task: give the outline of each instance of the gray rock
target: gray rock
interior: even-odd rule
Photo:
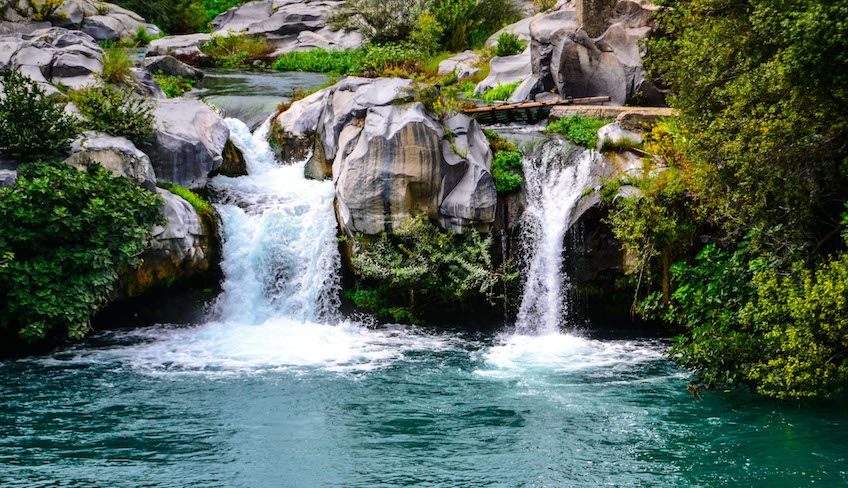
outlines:
[[[301,160],[307,157],[313,146],[318,125],[328,96],[335,89],[331,87],[319,91],[294,103],[286,110],[278,115],[273,122],[270,142],[275,151],[277,158],[283,161]],[[314,163],[308,166],[308,177],[315,179],[327,179],[330,175],[326,168],[327,164],[325,160],[322,168],[314,168]]]
[[[482,57],[472,51],[468,50],[453,56],[441,62],[438,67],[438,75],[444,75],[455,72],[458,78],[461,79],[473,76],[482,71],[478,65]]]
[[[17,170],[12,170],[4,169],[0,171],[0,188],[10,187],[14,186],[15,182],[17,178]]]
[[[229,137],[229,130],[219,115],[201,101],[192,99],[157,100],[154,114],[156,121],[156,135],[154,141],[145,145],[141,148],[151,159],[158,181],[174,183],[192,189],[201,189],[206,186],[210,173],[219,168],[223,162],[222,154]]]
[[[145,58],[142,63],[145,70],[152,74],[162,74],[168,76],[172,76],[190,79],[199,80],[203,78],[203,72],[184,63],[169,55],[159,55]]]
[[[220,35],[230,32],[241,33],[264,37],[276,48],[275,56],[288,52],[318,48],[329,49],[348,49],[361,47],[365,39],[357,32],[341,30],[335,31],[328,27],[328,17],[344,3],[336,0],[309,0],[301,1],[279,0],[260,0],[246,3],[221,14],[212,21],[213,30]]]
[[[597,149],[599,150],[606,144],[619,144],[625,141],[629,141],[633,144],[637,145],[642,143],[642,138],[639,134],[624,129],[616,123],[612,123],[601,127],[598,131],[598,140]]]
[[[530,50],[529,48],[522,53],[512,56],[496,57],[491,60],[489,75],[475,87],[475,93],[483,93],[488,90],[501,84],[508,84],[518,82],[523,82],[532,75]]]
[[[23,33],[32,31],[31,25],[40,25],[40,28],[52,26],[82,31],[99,41],[104,40],[115,40],[132,38],[139,29],[145,29],[150,36],[162,34],[156,26],[146,23],[143,18],[136,13],[113,4],[95,0],[64,0],[54,17],[47,22],[33,22],[35,11],[29,1],[13,3],[10,8],[6,8],[5,17],[6,23],[15,23],[22,27],[15,29],[7,27],[0,29],[0,33],[16,32]]]
[[[76,89],[97,84],[96,74],[102,70],[102,51],[93,38],[81,32],[55,27],[35,31],[29,34],[4,36],[0,38],[0,71],[9,68],[17,68],[40,84],[47,94],[57,93],[55,86],[59,84]]]
[[[150,158],[130,141],[121,137],[115,137],[100,133],[88,132],[73,143],[71,156],[64,163],[86,172],[87,168],[93,164],[98,164],[111,172],[116,176],[129,178],[135,180],[143,187],[151,191],[155,190],[156,179]]]
[[[183,62],[193,66],[203,66],[209,63],[209,58],[199,47],[203,44],[211,41],[211,35],[206,33],[193,34],[172,36],[168,36],[152,41],[149,45],[148,56],[156,56],[169,55]]]
[[[135,68],[131,68],[131,73],[134,80],[133,86],[136,92],[145,97],[163,99],[167,98],[165,93],[150,73],[140,68]]]

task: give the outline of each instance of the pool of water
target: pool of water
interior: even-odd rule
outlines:
[[[211,323],[197,327],[164,326],[102,333],[82,344],[47,356],[0,363],[0,482],[8,484],[83,486],[526,486],[836,486],[848,483],[848,418],[837,405],[801,408],[724,394],[706,394],[698,401],[686,392],[687,373],[663,358],[664,342],[650,339],[594,339],[561,333],[539,337],[464,331],[443,331],[397,326],[370,328],[351,322],[332,325],[273,320],[260,324]]]

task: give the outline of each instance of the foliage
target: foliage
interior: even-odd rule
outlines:
[[[249,64],[256,60],[270,55],[274,49],[265,38],[227,32],[227,35],[212,35],[211,40],[200,47],[203,52],[213,58],[216,66],[230,68],[234,68]]]
[[[203,5],[207,19],[210,21],[222,13],[232,8],[240,5],[246,2],[246,0],[203,0]]]
[[[636,140],[626,137],[624,137],[614,141],[608,138],[603,138],[601,150],[603,152],[623,152],[642,149],[642,144]]]
[[[28,0],[29,5],[33,10],[32,20],[37,22],[57,20],[64,18],[64,15],[58,11],[64,4],[65,0]]]
[[[43,91],[35,82],[19,71],[10,69],[4,72],[2,76],[3,91],[0,95],[0,154],[13,160],[28,161],[51,158],[67,151],[72,140],[79,134],[78,121],[64,113],[65,104],[61,104],[45,96]]]
[[[558,0],[533,0],[533,4],[536,11],[542,13],[547,12],[553,10],[556,6]]]
[[[159,196],[144,190],[128,179],[115,177],[99,166],[90,167],[88,173],[80,172],[68,166],[35,164],[21,167],[15,187],[0,190],[0,254],[9,258],[0,269],[0,327],[26,341],[35,342],[54,336],[66,336],[75,340],[84,337],[90,330],[89,317],[105,303],[117,280],[120,269],[137,265],[140,253],[147,247],[150,227],[162,220]]]
[[[487,90],[487,91],[483,93],[481,98],[488,102],[503,101],[507,101],[520,84],[520,82],[514,82],[516,83],[502,84],[500,83],[496,86]]]
[[[378,44],[403,42],[407,41],[415,27],[416,22],[427,9],[428,0],[349,0],[330,18],[331,22],[335,27],[360,30],[371,42]]]
[[[105,50],[102,63],[102,71],[100,77],[105,83],[118,84],[128,84],[132,78],[132,72],[133,62],[125,48],[114,46]]]
[[[522,167],[522,154],[517,151],[499,151],[493,159],[492,168],[492,173],[495,183],[498,192],[506,193],[514,191],[520,188],[524,181],[523,177],[518,172]]]
[[[168,98],[177,98],[192,90],[193,86],[196,82],[196,80],[179,77],[157,74],[153,76],[157,83],[162,89]]]
[[[512,0],[433,0],[431,9],[436,18],[445,30],[445,37],[443,41],[443,47],[450,51],[455,52],[482,45],[488,37],[502,27],[519,19],[521,15],[517,3]]]
[[[495,56],[510,56],[520,54],[526,47],[526,43],[519,38],[515,33],[505,32],[498,35],[497,44],[495,52]]]
[[[191,190],[182,186],[172,183],[165,183],[160,186],[177,196],[187,201],[194,209],[198,214],[208,220],[215,221],[215,212],[211,204],[209,203],[199,195]]]
[[[439,51],[440,47],[440,40],[444,30],[442,26],[434,16],[429,11],[425,11],[419,16],[409,37],[410,44],[415,47],[418,51],[431,55]]]
[[[183,34],[204,31],[208,29],[208,23],[215,17],[208,17],[212,11],[205,6],[215,4],[215,0],[114,0],[112,2],[137,13],[166,32],[173,34]]]
[[[550,133],[556,133],[562,135],[574,143],[580,145],[590,148],[594,148],[597,146],[598,138],[597,134],[598,130],[609,122],[608,120],[591,117],[586,117],[576,114],[553,121],[547,125],[546,131]]]
[[[83,89],[70,93],[71,99],[85,117],[84,125],[87,129],[107,133],[117,137],[124,137],[139,145],[152,139],[155,135],[153,107],[149,101],[136,95],[129,89],[110,86],[103,86]]]
[[[149,45],[152,41],[158,38],[160,36],[155,36],[148,33],[147,29],[143,26],[139,26],[136,31],[133,38],[133,45],[136,47],[141,47]]]
[[[374,240],[369,240],[360,236],[353,243],[352,263],[355,274],[361,279],[386,285],[388,289],[406,293],[406,310],[415,313],[434,303],[469,300],[476,297],[494,301],[496,288],[505,281],[510,281],[517,276],[509,271],[509,263],[495,267],[490,254],[492,239],[473,230],[462,237],[440,230],[424,216],[409,217],[390,233],[384,233]]]
[[[330,73],[336,75],[347,75],[351,74],[375,76],[392,75],[391,71],[416,71],[424,55],[415,49],[398,45],[386,45],[382,46],[370,45],[364,48],[349,50],[328,50],[318,49],[307,51],[286,53],[277,59],[272,66],[275,70],[286,71],[306,71]]]

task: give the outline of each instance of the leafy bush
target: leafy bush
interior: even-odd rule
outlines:
[[[353,243],[352,263],[355,274],[361,279],[385,285],[390,291],[400,292],[405,298],[405,309],[415,314],[427,306],[448,301],[463,301],[481,297],[493,301],[499,285],[516,277],[514,273],[509,273],[509,263],[496,267],[491,258],[492,237],[485,237],[474,230],[463,236],[441,231],[424,216],[416,216],[407,219],[391,233],[384,233],[373,241],[359,236]]]
[[[35,164],[21,167],[15,187],[0,190],[0,255],[7,257],[0,269],[0,328],[28,342],[36,342],[51,337],[64,336],[74,339],[83,338],[90,330],[89,319],[106,301],[117,280],[119,270],[137,265],[140,253],[147,247],[151,226],[162,221],[159,198],[128,179],[114,177],[105,169],[95,166],[85,173],[64,165],[53,166]]]
[[[496,56],[510,56],[522,53],[526,47],[526,43],[519,38],[515,33],[505,32],[498,35],[497,44],[495,52]]]
[[[521,18],[517,3],[512,0],[433,0],[431,9],[436,18],[445,30],[445,37],[443,41],[443,47],[453,52],[482,45],[488,37],[499,29]]]
[[[203,0],[203,4],[206,15],[206,18],[209,22],[222,13],[232,8],[247,2],[247,0]]]
[[[444,29],[435,17],[430,12],[426,11],[419,16],[409,37],[410,42],[418,51],[429,54],[432,54],[439,51],[440,47],[440,40],[443,33]]]
[[[68,151],[71,142],[79,133],[78,121],[64,113],[64,106],[45,96],[43,90],[32,80],[17,70],[4,71],[2,78],[3,92],[0,96],[0,155],[19,161],[29,161],[51,158]]]
[[[158,38],[158,36],[151,35],[144,26],[139,26],[135,33],[133,40],[134,46],[139,47],[147,46],[152,41]]]
[[[597,132],[600,128],[609,123],[608,120],[591,117],[586,117],[577,114],[556,120],[548,124],[546,131],[550,133],[556,133],[564,136],[572,142],[590,148],[596,148],[598,140]]]
[[[230,32],[226,35],[213,35],[211,40],[201,46],[202,51],[213,58],[216,65],[222,67],[233,68],[242,66],[269,55],[275,50],[265,38]]]
[[[522,154],[517,151],[498,151],[493,159],[492,168],[492,173],[495,183],[498,192],[506,193],[514,191],[520,188],[524,181],[522,176],[518,172],[522,167]]]
[[[392,70],[404,70],[413,71],[417,70],[424,55],[415,49],[397,45],[386,45],[380,46],[372,45],[365,48],[350,50],[327,50],[319,49],[301,52],[292,52],[284,54],[275,61],[272,66],[275,70],[286,71],[305,71],[329,73],[337,75],[345,75],[352,74],[361,75],[365,74],[375,76],[385,75]]]
[[[509,99],[520,84],[520,82],[514,82],[516,83],[503,84],[499,84],[483,93],[481,98],[487,102],[504,101]]]
[[[87,88],[70,93],[71,99],[79,109],[86,119],[84,123],[87,129],[106,133],[119,137],[124,137],[139,145],[152,139],[155,135],[153,107],[149,101],[134,95],[130,89],[108,86]]]
[[[33,11],[32,19],[37,22],[57,20],[61,20],[64,16],[57,11],[64,5],[65,0],[28,0],[28,2]]]
[[[162,89],[165,94],[168,98],[176,98],[192,90],[193,86],[196,82],[195,80],[179,77],[157,74],[153,76],[157,83]]]
[[[542,13],[547,12],[553,10],[556,6],[558,0],[533,0],[533,4],[536,11]]]
[[[106,83],[117,84],[128,84],[132,78],[132,71],[133,63],[126,49],[114,46],[107,49],[104,53],[102,65],[101,79]]]
[[[408,40],[417,20],[425,12],[428,0],[348,0],[343,7],[337,10],[330,20],[335,27],[360,30],[371,42],[379,44],[403,42]]]

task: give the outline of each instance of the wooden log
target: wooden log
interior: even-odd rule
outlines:
[[[580,98],[560,99],[548,101],[534,102],[509,103],[493,106],[476,107],[464,110],[462,113],[471,114],[506,111],[518,109],[533,108],[552,107],[560,105],[602,103],[611,101],[609,96],[598,96],[596,97],[586,97]]]

